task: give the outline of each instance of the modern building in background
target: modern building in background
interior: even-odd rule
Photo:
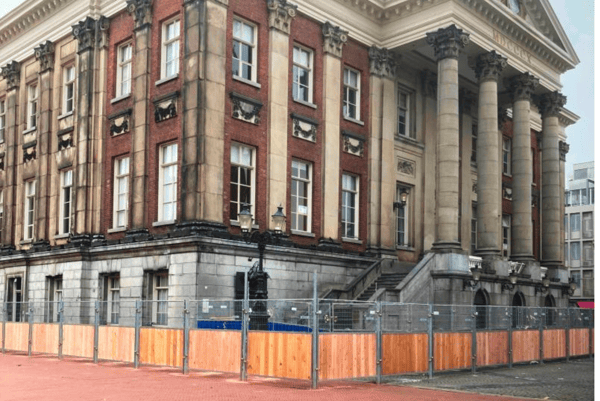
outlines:
[[[565,263],[569,269],[571,278],[575,281],[577,287],[570,301],[575,305],[581,302],[589,302],[594,301],[594,191],[594,162],[573,164],[573,173],[570,174],[565,195]]]

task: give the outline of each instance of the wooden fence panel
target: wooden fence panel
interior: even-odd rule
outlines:
[[[368,377],[376,375],[376,334],[363,334],[353,333],[351,334],[323,334],[319,336],[319,353],[320,357],[319,366],[319,376],[321,380],[360,377]]]
[[[471,361],[472,337],[471,333],[434,333],[434,370],[447,370],[467,368],[471,366]]]
[[[63,354],[67,356],[72,356],[89,358],[93,358],[94,338],[94,325],[63,325]]]
[[[22,351],[27,352],[28,350],[29,323],[6,322],[6,327],[5,331],[6,333],[5,348],[8,350],[18,351]]]
[[[427,371],[428,367],[428,336],[426,333],[416,334],[395,334],[390,333],[388,334],[382,334],[382,370],[383,374],[395,374]]]
[[[32,352],[39,353],[54,354],[58,354],[59,332],[59,325],[49,323],[45,324],[33,324]]]
[[[508,331],[498,331],[496,332],[477,332],[477,366],[484,366],[503,365],[508,364]]]
[[[561,329],[553,329],[549,330],[544,330],[543,335],[543,352],[544,360],[562,358],[566,357],[566,337],[565,330]]]
[[[299,379],[310,379],[311,369],[311,334],[254,331],[248,333],[248,373],[265,376]]]
[[[569,334],[570,338],[570,355],[573,356],[581,355],[585,355],[589,354],[589,329],[585,328],[581,329],[571,329]]]
[[[109,360],[127,362],[134,362],[135,337],[135,328],[131,327],[107,326],[99,326],[98,333],[98,358],[102,360]]]
[[[241,331],[212,330],[190,330],[189,337],[190,344],[189,359],[189,365],[190,369],[196,369],[225,372],[240,372],[241,348]]]
[[[513,357],[513,363],[532,361],[535,360],[539,360],[539,330],[528,330],[524,331],[513,331],[512,335]]]
[[[179,329],[140,328],[140,362],[144,364],[181,367],[183,355],[183,330]]]

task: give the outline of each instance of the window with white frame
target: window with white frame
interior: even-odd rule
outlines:
[[[594,283],[593,270],[585,270],[583,271],[582,272],[582,279],[583,285],[582,296],[585,297],[594,297]]]
[[[120,304],[120,278],[119,274],[111,274],[109,275],[105,275],[101,278],[102,282],[102,299],[103,303],[102,312],[102,319],[104,324],[119,324]]]
[[[162,59],[161,78],[164,79],[176,76],[179,71],[179,60],[180,22],[179,18],[163,24],[162,37]]]
[[[66,170],[61,172],[60,177],[61,184],[60,201],[60,213],[59,234],[66,234],[70,232],[71,222],[72,198],[73,170]]]
[[[511,140],[508,138],[503,138],[502,158],[503,166],[503,174],[510,175],[511,173]]]
[[[250,211],[254,216],[254,201],[255,179],[255,173],[254,164],[255,152],[253,148],[240,144],[232,143],[231,148],[230,189],[230,220],[237,221],[243,205],[246,204],[250,205]]]
[[[4,100],[0,100],[0,143],[4,142],[5,135],[6,119],[6,101]]]
[[[37,126],[38,99],[38,88],[37,83],[33,85],[28,85],[27,90],[27,129],[35,129]]]
[[[588,239],[594,238],[593,237],[593,213],[591,212],[585,212],[582,214],[582,218],[583,238]]]
[[[412,137],[412,133],[410,127],[410,94],[404,90],[398,87],[397,103],[398,107],[397,113],[398,119],[398,135],[403,136],[407,136]]]
[[[396,216],[396,242],[397,246],[404,247],[409,246],[409,215],[408,211],[409,209],[408,188],[401,185],[397,185],[396,190],[395,204],[394,204]],[[403,197],[406,197],[406,202],[402,201]]]
[[[257,81],[257,33],[256,26],[235,18],[233,21],[233,47],[232,68],[233,76],[255,82]]]
[[[471,254],[475,254],[477,247],[477,204],[473,202],[472,206],[471,223]]]
[[[578,213],[574,213],[570,215],[570,238],[573,239],[580,239],[581,237],[581,215]]]
[[[128,95],[131,93],[132,63],[132,44],[130,43],[119,46],[117,53],[117,74],[116,97],[123,97]]]
[[[292,212],[291,216],[292,224],[291,229],[296,231],[311,232],[311,209],[312,187],[312,165],[303,161],[292,160],[291,206]]]
[[[127,227],[128,221],[129,184],[129,157],[123,157],[125,158],[116,159],[114,163],[114,176],[113,199],[113,228],[123,228]]]
[[[74,108],[75,84],[75,67],[72,65],[64,68],[63,87],[63,114],[73,113]]]
[[[344,68],[344,81],[343,104],[343,111],[344,117],[356,120],[360,120],[360,74],[358,71],[348,68]]]
[[[510,245],[511,237],[510,239],[511,231],[511,215],[503,214],[502,219],[502,237],[503,243],[502,252],[504,257],[510,257]]]
[[[296,45],[293,50],[293,99],[302,101],[312,103],[313,62],[313,53],[312,51]]]
[[[581,254],[580,242],[576,241],[578,242],[571,242],[570,245],[570,256],[571,262],[573,267],[579,267],[580,265]]]
[[[593,241],[585,241],[581,244],[583,244],[583,266],[593,266],[594,258],[594,245]]]
[[[174,221],[176,217],[177,199],[177,144],[171,144],[160,147],[160,163],[159,186],[159,198],[158,221]]]
[[[167,268],[155,271],[146,271],[144,278],[143,300],[147,301],[143,303],[142,325],[159,325],[164,326],[168,324],[168,291],[169,281]]]
[[[6,300],[6,321],[15,322],[22,322],[27,309],[23,307],[23,276],[17,276],[7,277]]]
[[[61,274],[57,276],[50,276],[46,277],[46,289],[47,293],[46,300],[47,301],[45,314],[46,318],[46,322],[52,323],[53,322],[58,322],[59,304],[63,299],[63,278]]]
[[[359,220],[359,177],[347,174],[342,174],[342,217],[341,221],[342,225],[342,237],[347,238],[354,239],[358,238]]]
[[[33,239],[34,233],[35,202],[36,182],[34,181],[26,181],[25,184],[24,216],[24,239],[29,240]]]

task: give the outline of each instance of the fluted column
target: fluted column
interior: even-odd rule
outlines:
[[[547,267],[554,268],[561,266],[561,250],[564,240],[561,236],[561,221],[563,217],[563,207],[561,203],[561,198],[560,171],[559,138],[560,131],[559,120],[559,114],[566,101],[566,97],[557,91],[541,96],[540,109],[542,115],[542,222],[541,226],[542,242],[542,264]]]
[[[458,72],[458,58],[460,50],[469,43],[469,35],[453,25],[431,33],[427,33],[427,41],[434,49],[438,65],[437,120],[438,128],[436,190],[436,241],[433,245],[433,249],[440,251],[460,249],[460,244],[458,240],[459,190],[459,95]]]
[[[531,97],[535,88],[540,81],[530,74],[526,73],[512,78],[510,84],[513,100],[513,128],[512,151],[512,207],[511,260],[529,261],[534,259],[533,254],[532,199],[532,187],[533,177],[531,147],[530,109]]]

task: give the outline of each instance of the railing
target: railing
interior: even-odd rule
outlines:
[[[365,270],[343,289],[330,289],[321,297],[328,299],[346,299],[351,300],[356,298],[374,282],[381,274],[383,270],[382,264],[385,259],[379,259]]]

